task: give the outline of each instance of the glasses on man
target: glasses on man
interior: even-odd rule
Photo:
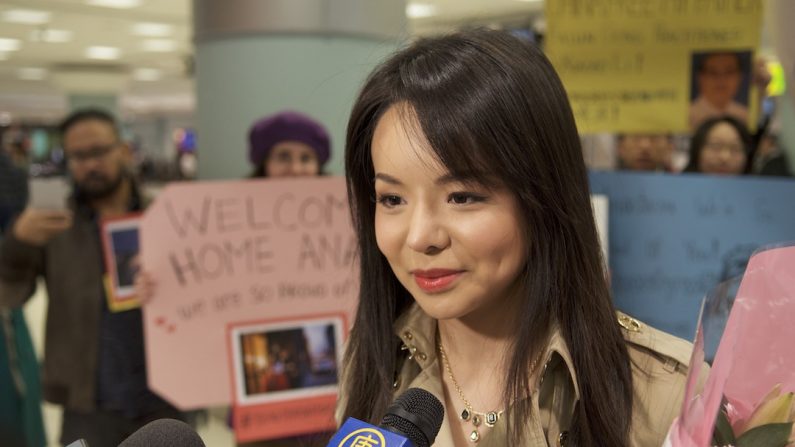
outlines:
[[[96,145],[88,149],[83,149],[68,151],[67,158],[68,162],[74,165],[78,165],[83,164],[91,160],[100,160],[104,158],[119,145],[119,142],[115,142],[107,145]]]

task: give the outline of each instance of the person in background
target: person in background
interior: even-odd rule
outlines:
[[[44,396],[47,401],[64,407],[60,441],[65,445],[83,437],[91,446],[115,446],[136,430],[152,420],[165,417],[183,419],[182,413],[147,388],[141,310],[137,309],[114,313],[107,308],[103,277],[106,271],[101,253],[99,226],[101,219],[142,211],[146,203],[130,171],[131,153],[129,146],[121,140],[118,125],[111,115],[100,109],[81,109],[69,115],[60,126],[61,139],[73,185],[72,195],[67,207],[58,211],[27,207],[16,220],[0,246],[0,308],[19,308],[36,290],[37,277],[43,277],[48,295],[43,383]]]
[[[15,447],[45,447],[46,441],[41,410],[41,392],[38,362],[22,310],[0,308],[0,416],[0,440],[4,446]],[[0,148],[0,240],[14,217],[24,209],[28,195],[27,173],[15,165],[5,151]]]
[[[349,120],[345,153],[347,181],[360,270],[359,301],[345,356],[337,413],[338,423],[351,416],[377,425],[393,399],[414,386],[436,395],[446,412],[434,446],[659,446],[682,405],[691,345],[618,312],[613,307],[592,212],[586,167],[572,111],[561,81],[540,48],[499,30],[471,30],[441,37],[420,39],[387,59],[371,73],[355,101]]]
[[[691,139],[689,160],[684,172],[724,175],[742,175],[750,173],[753,157],[752,138],[744,123],[731,116],[726,115],[708,119],[700,125]]]
[[[323,175],[323,167],[329,159],[331,151],[328,133],[322,125],[305,115],[290,111],[284,111],[263,118],[255,122],[249,130],[249,159],[254,168],[251,178],[276,177],[314,176]]]
[[[249,159],[254,168],[251,178],[310,177],[324,175],[323,169],[331,154],[330,138],[325,128],[318,122],[306,115],[292,111],[283,111],[264,117],[256,121],[249,130]],[[310,435],[274,440],[237,444],[241,447],[291,447],[317,444],[320,439],[328,438],[327,434]],[[277,385],[276,378],[287,377],[282,373],[271,375],[272,384]]]
[[[674,147],[671,135],[667,134],[636,134],[619,134],[617,144],[618,168],[622,170],[639,171],[655,171],[672,172],[672,158]]]
[[[788,159],[786,154],[782,148],[778,137],[780,130],[780,122],[775,118],[770,124],[763,129],[756,151],[756,155],[753,162],[753,173],[763,176],[768,176],[791,177],[792,173]]]

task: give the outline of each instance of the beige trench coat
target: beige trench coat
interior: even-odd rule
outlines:
[[[633,383],[635,391],[634,412],[630,435],[631,446],[654,447],[661,445],[673,420],[681,410],[688,365],[693,345],[683,340],[650,327],[620,312],[616,318],[626,339],[633,366]],[[537,390],[531,397],[538,416],[527,422],[525,432],[526,446],[565,446],[565,437],[579,392],[570,352],[559,333],[554,331],[543,357],[545,361]],[[440,362],[435,345],[436,321],[428,316],[416,304],[395,323],[395,329],[410,357],[404,362],[395,384],[395,397],[414,387],[425,389],[444,402]],[[503,447],[507,445],[507,431],[505,425],[498,422],[493,428],[481,430],[481,439],[476,445],[480,447]],[[459,417],[446,414],[435,443],[435,447],[454,446],[448,417]],[[702,367],[703,373],[698,383],[703,384],[708,369]]]

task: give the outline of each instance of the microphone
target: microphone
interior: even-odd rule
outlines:
[[[131,435],[117,447],[206,447],[204,443],[192,427],[181,421],[174,419],[158,419],[145,425]]]
[[[444,408],[440,401],[431,393],[419,388],[411,388],[398,397],[388,409],[378,428],[354,418],[348,418],[326,447],[349,447],[365,445],[383,447],[431,447],[440,429],[444,415]]]

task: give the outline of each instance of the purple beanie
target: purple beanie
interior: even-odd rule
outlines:
[[[256,166],[261,165],[268,155],[273,146],[284,141],[296,141],[307,144],[314,150],[318,158],[320,166],[324,165],[330,157],[330,142],[328,134],[322,125],[305,115],[290,111],[286,111],[265,117],[255,122],[249,130],[249,158],[252,164]]]

